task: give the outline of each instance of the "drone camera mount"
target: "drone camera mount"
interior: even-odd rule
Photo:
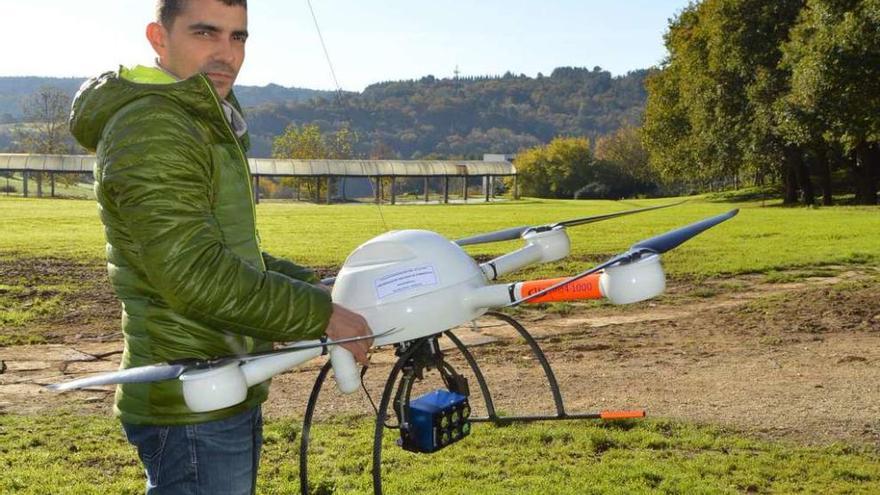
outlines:
[[[443,389],[437,389],[412,400],[406,408],[409,421],[401,426],[401,437],[397,442],[404,450],[421,453],[433,453],[464,438],[470,434],[471,426],[469,419],[471,411],[468,398],[463,395]]]

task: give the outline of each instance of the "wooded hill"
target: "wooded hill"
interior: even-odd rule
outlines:
[[[549,141],[556,136],[601,136],[626,125],[639,125],[646,99],[644,80],[648,72],[642,69],[617,78],[598,67],[593,69],[564,67],[555,69],[549,76],[530,77],[508,73],[499,77],[452,78],[440,79],[430,76],[415,80],[377,83],[368,87],[361,93],[346,93],[334,97],[259,106],[248,110],[255,157],[271,154],[271,138],[282,133],[287,125],[317,124],[323,132],[333,132],[347,125],[356,133],[355,155],[377,158],[480,158],[483,153],[511,153]]]

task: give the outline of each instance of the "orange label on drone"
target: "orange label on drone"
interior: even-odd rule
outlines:
[[[599,282],[600,274],[596,273],[562,286],[527,302],[531,303],[535,303],[569,301],[591,299],[600,299],[602,296],[599,286]],[[524,298],[564,281],[569,277],[522,282],[515,285],[519,293],[518,298]]]

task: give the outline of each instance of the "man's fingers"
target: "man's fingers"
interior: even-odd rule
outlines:
[[[351,352],[356,361],[361,364],[364,365],[368,364],[368,347],[361,345],[361,342],[350,342],[352,343],[340,344],[345,348],[350,352]]]
[[[363,316],[334,303],[330,321],[326,333],[331,340],[341,340],[346,338],[366,336],[371,336],[372,334],[367,321]],[[368,361],[368,351],[372,347],[373,339],[368,339],[340,344],[346,349],[351,352],[357,362],[366,365]]]

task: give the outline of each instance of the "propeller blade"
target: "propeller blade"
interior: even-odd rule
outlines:
[[[462,246],[511,240],[520,238],[522,234],[533,227],[531,226],[520,226],[472,236],[460,239],[454,241],[457,245]]]
[[[735,209],[723,214],[708,218],[634,244],[627,252],[613,257],[607,261],[590,269],[521,299],[512,302],[507,306],[516,306],[531,300],[618,263],[627,263],[640,258],[645,251],[662,254],[676,247],[704,231],[737,215],[739,210]]]
[[[682,204],[686,201],[679,201],[679,202],[656,206],[605,214],[585,217],[563,221],[552,225],[551,227],[559,226],[568,227],[597,222],[618,217],[654,210],[666,208]]]
[[[737,215],[739,210],[735,209],[726,213],[705,219],[666,233],[638,242],[631,247],[631,251],[644,250],[646,249],[659,254],[664,253],[678,246],[693,237],[708,229],[729,219]]]
[[[49,389],[56,391],[65,391],[86,388],[101,385],[131,383],[143,383],[175,379],[189,369],[195,366],[196,361],[189,363],[177,363],[173,364],[167,363],[130,368],[114,372],[104,373],[62,383],[47,385]]]
[[[517,239],[530,230],[550,230],[556,227],[568,227],[597,222],[623,216],[679,205],[685,201],[681,201],[675,203],[611,213],[577,218],[559,222],[537,226],[522,226],[509,228],[459,239],[454,241],[457,245],[462,246],[504,241]]]

